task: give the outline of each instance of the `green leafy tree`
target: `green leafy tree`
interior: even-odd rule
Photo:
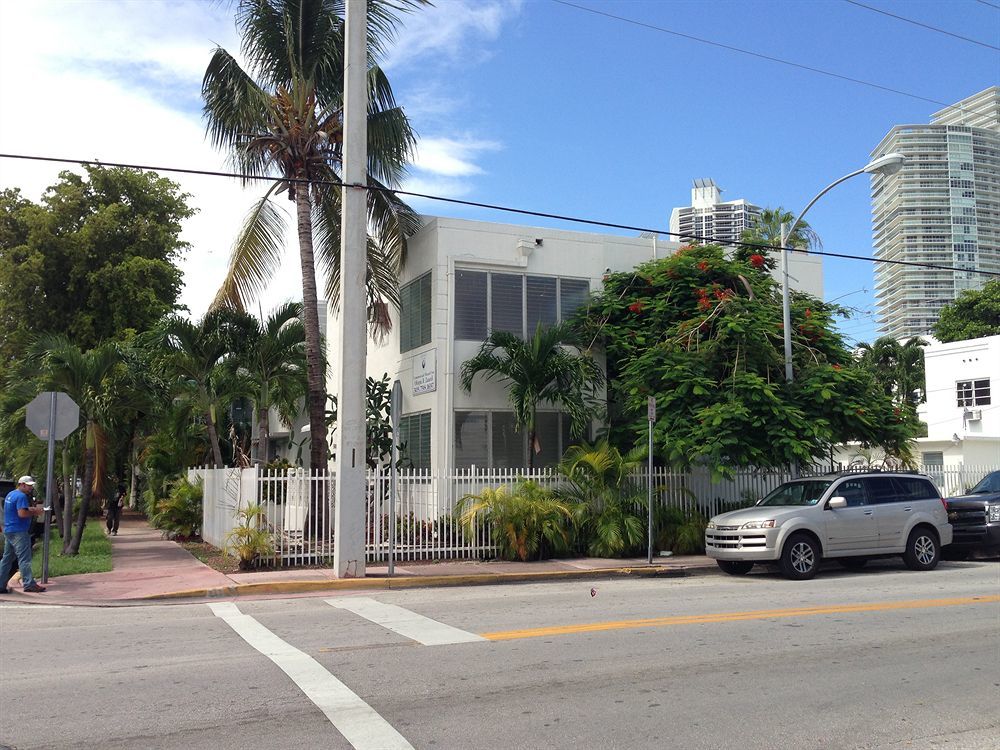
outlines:
[[[370,376],[366,377],[366,463],[371,468],[375,468],[390,457],[393,445],[393,439],[390,415],[391,403],[391,382],[388,374],[384,374],[379,381]],[[329,435],[332,442],[338,414],[338,398],[332,395],[328,396],[327,425],[330,431]],[[406,447],[400,446],[401,451]]]
[[[477,354],[461,366],[461,384],[470,393],[476,376],[481,374],[486,380],[499,379],[507,384],[508,394],[518,429],[527,431],[529,440],[529,469],[534,467],[534,454],[540,450],[536,429],[537,408],[545,402],[558,406],[570,417],[571,434],[578,439],[597,412],[596,391],[604,382],[604,372],[592,357],[576,349],[577,336],[571,326],[565,323],[549,327],[538,325],[532,337],[526,340],[510,332],[495,330],[491,331]]]
[[[326,393],[317,304],[316,259],[327,271],[327,297],[336,300],[339,288],[340,189],[323,183],[340,181],[343,152],[344,23],[342,3],[329,0],[239,0],[236,17],[247,71],[228,51],[217,47],[204,76],[202,91],[209,135],[214,145],[227,151],[241,173],[275,178],[251,211],[235,243],[228,274],[214,304],[243,308],[247,299],[269,280],[280,261],[286,220],[271,198],[284,191],[295,206],[302,282],[307,364],[311,466],[317,470],[327,467],[328,450],[324,416]],[[386,299],[398,304],[397,274],[407,236],[419,228],[419,216],[384,187],[398,184],[415,142],[408,119],[396,104],[387,77],[373,61],[393,34],[401,13],[420,5],[422,0],[369,1],[368,185],[368,219],[370,234],[367,251],[369,316],[374,325],[387,325]]]
[[[176,263],[188,245],[180,239],[182,221],[194,213],[177,184],[154,173],[120,168],[85,167],[85,177],[68,171],[60,173],[59,181],[46,190],[40,205],[23,198],[17,189],[0,192],[0,331],[0,363],[6,365],[25,352],[33,337],[43,333],[64,334],[85,352],[106,340],[119,338],[126,329],[146,330],[175,307],[182,285],[182,275]]]
[[[935,337],[942,342],[948,342],[1000,335],[1000,278],[986,283],[982,289],[964,291],[951,303],[942,308],[939,318],[933,329]]]
[[[853,440],[883,448],[897,456],[907,456],[917,427],[880,388],[869,371],[859,367],[832,324],[843,309],[803,294],[792,294],[794,383],[787,384],[784,375],[782,307],[778,286],[764,268],[726,258],[722,248],[710,245],[684,248],[672,257],[641,265],[632,272],[608,275],[604,289],[593,298],[583,326],[606,349],[613,410],[612,434],[617,445],[641,444],[646,438],[646,400],[654,395],[658,408],[653,440],[662,459],[677,468],[703,462],[720,475],[742,466],[774,467],[809,462],[827,453],[831,445]]]
[[[876,340],[871,344],[863,343],[859,345],[861,366],[871,372],[875,379],[882,387],[884,393],[892,398],[898,406],[907,408],[914,416],[918,405],[926,400],[925,395],[926,385],[923,347],[928,343],[923,340],[915,337],[902,344],[889,335]]]

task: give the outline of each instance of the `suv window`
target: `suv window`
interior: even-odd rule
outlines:
[[[884,504],[900,501],[899,492],[891,477],[870,477],[862,480],[866,489],[869,503],[874,504]]]
[[[914,501],[918,500],[937,499],[940,497],[931,483],[926,480],[914,477],[914,478],[893,477],[893,481],[900,489],[901,499],[905,501],[911,500]]]
[[[970,494],[982,494],[994,492],[1000,492],[1000,471],[989,474],[982,480],[971,490]]]
[[[858,479],[853,479],[842,482],[835,490],[833,496],[841,496],[846,499],[848,507],[856,507],[865,505],[867,503],[865,490],[862,481]]]
[[[808,481],[792,482],[781,485],[764,498],[759,504],[763,506],[811,506],[816,505],[820,498],[832,482],[825,480],[812,480]]]

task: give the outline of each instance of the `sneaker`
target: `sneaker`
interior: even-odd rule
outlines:
[[[46,592],[46,587],[41,586],[37,583],[33,583],[33,584],[24,588],[24,592],[37,593]]]

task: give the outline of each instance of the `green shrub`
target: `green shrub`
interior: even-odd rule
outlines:
[[[670,550],[679,555],[704,553],[704,536],[707,520],[704,516],[696,511],[684,511],[676,507],[664,508],[657,514],[656,523],[659,549]]]
[[[224,551],[226,555],[238,557],[240,570],[249,570],[256,566],[260,557],[273,554],[274,548],[271,533],[263,525],[265,514],[264,510],[260,505],[252,504],[243,509],[239,509],[236,514],[241,523],[231,530],[226,537]]]
[[[530,481],[524,481],[515,486],[511,493],[504,485],[495,489],[486,488],[478,495],[465,495],[456,509],[461,524],[469,533],[477,526],[488,526],[501,558],[508,560],[526,560],[540,557],[544,552],[563,553],[568,549],[570,537],[568,523],[571,515],[570,508],[547,490]]]
[[[189,538],[197,536],[202,525],[202,507],[203,491],[201,477],[193,483],[182,477],[170,486],[168,497],[156,503],[155,512],[151,519],[154,526],[174,535]]]

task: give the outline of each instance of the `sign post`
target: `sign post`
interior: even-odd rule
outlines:
[[[79,407],[67,394],[59,392],[42,392],[27,405],[25,424],[39,438],[47,441],[46,499],[43,508],[45,512],[44,520],[42,584],[47,583],[48,579],[52,505],[54,496],[54,469],[55,441],[64,439],[79,427]],[[72,498],[67,498],[67,502],[72,502]]]
[[[649,396],[647,400],[648,432],[648,495],[647,499],[648,509],[648,538],[647,563],[652,565],[653,553],[653,425],[656,419],[656,400],[654,396]]]
[[[395,510],[398,487],[398,433],[400,414],[402,407],[402,388],[399,380],[394,380],[392,387],[390,401],[390,414],[392,447],[390,453],[390,469],[389,522],[388,576],[391,577],[394,573],[395,536],[396,528],[396,514]]]

